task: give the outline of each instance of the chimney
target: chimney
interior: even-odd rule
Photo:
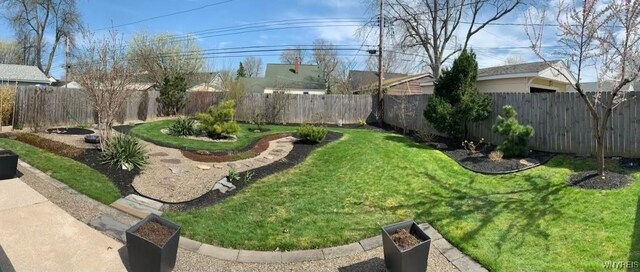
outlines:
[[[299,59],[297,57],[294,62],[294,73],[297,74],[299,73],[300,63]]]

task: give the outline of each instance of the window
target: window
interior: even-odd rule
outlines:
[[[550,89],[540,88],[534,87],[530,87],[530,93],[552,93],[556,92],[556,90]]]

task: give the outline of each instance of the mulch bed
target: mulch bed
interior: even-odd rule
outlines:
[[[400,229],[395,232],[395,233],[391,235],[391,237],[393,241],[398,247],[401,251],[404,251],[413,247],[421,243],[422,241],[418,236],[406,229]]]
[[[84,135],[96,133],[93,131],[88,129],[73,127],[71,128],[59,128],[47,129],[47,133],[66,135]]]
[[[238,193],[255,182],[263,178],[272,174],[287,170],[303,162],[312,151],[325,145],[341,138],[343,134],[330,131],[324,141],[318,144],[312,144],[304,143],[299,141],[295,142],[292,150],[287,156],[282,159],[267,165],[244,172],[239,173],[241,179],[249,172],[253,173],[252,179],[247,182],[237,182],[233,184],[237,187],[233,191],[229,191],[224,194],[218,191],[210,191],[206,194],[194,200],[177,204],[165,204],[162,210],[177,211],[185,211],[211,205],[221,201]]]
[[[84,164],[90,167],[108,177],[112,182],[120,191],[122,196],[135,193],[131,185],[134,179],[142,170],[136,168],[130,171],[124,170],[115,165],[105,164],[102,161],[102,153],[97,149],[85,149],[76,147],[63,143],[44,138],[33,134],[22,133],[14,135],[15,139],[19,141],[42,149],[53,153],[57,155],[69,158]]]
[[[167,226],[161,224],[155,220],[150,220],[139,227],[134,233],[142,237],[147,239],[155,244],[161,248],[168,240],[176,231],[176,230]]]
[[[266,150],[269,146],[269,142],[271,141],[290,136],[291,134],[284,133],[286,134],[280,134],[270,135],[263,138],[259,140],[252,146],[244,147],[248,150],[242,151],[214,152],[213,154],[204,154],[197,152],[190,151],[186,151],[182,150],[182,154],[186,157],[194,161],[203,162],[227,162],[241,160],[255,157]]]
[[[619,189],[624,188],[634,182],[633,178],[627,175],[613,172],[605,171],[605,179],[602,179],[597,173],[597,171],[586,171],[582,172],[579,172],[571,176],[568,181],[568,185],[584,189],[606,190]]]
[[[619,166],[624,169],[626,170],[633,171],[640,171],[640,158],[621,158],[619,161]]]
[[[513,173],[530,169],[548,162],[556,154],[532,150],[527,158],[504,158],[499,161],[491,161],[487,156],[496,149],[495,145],[484,144],[478,149],[476,154],[470,155],[468,151],[463,148],[461,144],[449,138],[437,136],[432,142],[427,144],[441,151],[457,162],[463,167],[473,172],[492,175],[507,174]]]

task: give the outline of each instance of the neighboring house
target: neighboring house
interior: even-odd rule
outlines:
[[[67,82],[65,81],[56,81],[51,83],[51,86],[56,87],[66,88],[81,89],[82,87],[80,84],[74,81]]]
[[[566,92],[571,91],[570,84],[576,80],[572,76],[569,81],[554,69],[544,62],[534,62],[532,63],[527,63],[484,68],[478,70],[478,78],[476,84],[479,91],[483,93],[534,93],[557,92]],[[564,73],[571,75],[563,61],[551,61],[553,66]],[[433,81],[421,83],[422,93],[433,94]]]
[[[379,72],[375,71],[369,71],[351,70],[348,75],[349,91],[352,93],[358,93],[362,94],[366,88],[367,92],[372,84],[377,84]],[[384,79],[388,80],[396,78],[409,76],[407,74],[393,73],[384,73]]]
[[[287,64],[268,64],[266,69],[264,78],[242,78],[241,80],[247,93],[270,93],[279,92],[291,94],[326,94],[326,85],[322,77],[321,71],[319,65]]]
[[[188,83],[188,87],[187,91],[190,92],[200,91],[203,92],[221,92],[226,91],[223,86],[222,81],[222,75],[218,72],[202,72],[192,76],[190,82]]]
[[[386,94],[399,95],[422,94],[422,84],[429,82],[432,82],[433,78],[430,73],[425,73],[421,74],[413,75],[408,75],[384,80],[382,85],[384,89]],[[372,83],[367,86],[361,87],[360,91],[355,92],[354,94],[373,94],[377,93],[378,89],[378,83]]]
[[[10,64],[0,64],[0,84],[11,84],[21,86],[39,85],[43,85],[48,86],[50,83],[49,78],[43,73],[35,66],[20,65]]]

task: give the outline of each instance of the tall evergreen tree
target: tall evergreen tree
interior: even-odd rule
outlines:
[[[239,67],[236,74],[236,80],[240,78],[242,78],[246,77],[246,71],[242,62],[240,62]]]
[[[166,116],[172,116],[177,114],[186,104],[185,100],[185,96],[187,88],[186,78],[183,75],[179,74],[174,77],[165,77],[160,87],[159,96],[157,100],[161,109],[162,114]]]
[[[424,112],[424,116],[426,120],[433,124],[434,128],[440,132],[445,133],[452,137],[467,137],[467,124],[470,122],[476,122],[484,120],[488,118],[490,113],[490,98],[480,93],[475,85],[477,78],[477,74],[478,66],[475,53],[472,51],[463,50],[455,61],[450,69],[445,69],[439,78],[435,81],[434,92],[434,96],[430,100]]]

